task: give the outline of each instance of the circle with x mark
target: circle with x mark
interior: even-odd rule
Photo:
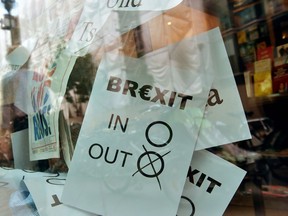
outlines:
[[[149,178],[153,178],[159,176],[162,172],[164,169],[164,161],[161,155],[156,152],[150,151],[146,151],[146,152],[142,154],[139,158],[137,162],[137,167],[139,172],[144,176]],[[144,169],[148,167],[150,165],[153,170],[153,174],[147,174],[145,171],[144,173]],[[146,158],[147,156],[149,163],[145,164],[147,165],[141,166],[140,164],[142,160],[145,156]],[[159,161],[157,165],[157,167],[160,167],[160,170],[159,168],[157,172],[154,163],[157,161]],[[159,163],[160,161],[160,165]],[[146,160],[147,162],[147,159]]]
[[[133,176],[139,172],[140,173],[144,176],[148,178],[156,178],[161,191],[161,184],[158,176],[163,172],[165,164],[163,157],[170,153],[172,151],[169,151],[162,155],[154,151],[147,151],[147,150],[143,144],[142,146],[145,152],[141,154],[137,161],[137,168],[138,170],[131,176]],[[155,147],[163,147],[167,145],[171,142],[173,135],[173,133],[171,127],[166,123],[162,121],[155,121],[148,125],[145,132],[145,136],[148,143]],[[163,136],[164,138],[165,142],[163,142]],[[163,131],[163,127],[164,125],[164,129]],[[167,141],[166,139],[165,137],[167,137]],[[161,137],[161,139],[158,138]]]
[[[162,172],[164,169],[164,161],[163,157],[170,153],[170,151],[162,155],[158,154],[157,152],[151,151],[147,151],[147,150],[143,144],[143,148],[145,151],[144,153],[139,156],[137,163],[137,169],[138,169],[132,176],[139,172],[144,176],[150,178],[156,178],[160,189],[161,191],[161,185],[160,181],[158,177]],[[153,174],[147,173],[147,167],[151,167],[150,170],[152,169],[153,170]],[[145,160],[146,164],[142,166],[141,165],[141,161],[142,161]],[[156,163],[157,161],[157,168],[154,163]],[[147,156],[148,160],[144,158],[146,158]],[[160,162],[159,164],[158,162],[159,160]],[[152,157],[153,155],[153,159]]]

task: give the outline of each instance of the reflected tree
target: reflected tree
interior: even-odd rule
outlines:
[[[91,53],[77,59],[70,76],[67,85],[65,96],[66,100],[73,105],[76,109],[77,116],[79,116],[83,115],[83,110],[82,112],[81,105],[82,103],[86,103],[89,99],[93,85],[93,84],[95,77],[96,71],[96,67],[93,63],[92,57]]]

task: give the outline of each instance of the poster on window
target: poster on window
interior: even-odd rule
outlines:
[[[149,0],[106,0],[100,1],[90,0],[86,0],[83,5],[83,10],[73,33],[73,35],[69,43],[69,51],[75,55],[83,56],[92,49],[96,49],[105,44],[109,44],[109,42],[115,42],[121,34],[130,30],[140,25],[165,11],[177,6],[183,1],[181,0],[163,0],[159,1]],[[112,19],[113,24],[110,23]],[[107,28],[109,29],[107,33]]]
[[[37,209],[37,213],[41,216],[59,215],[80,216],[97,216],[97,215],[74,208],[70,206],[64,205],[60,200],[65,183],[67,174],[65,173],[39,173],[37,177],[31,176],[26,176],[24,179],[24,183],[32,197],[34,202]]]
[[[27,97],[29,100],[28,111],[30,160],[38,160],[52,158],[60,158],[59,139],[59,124],[58,126],[59,113],[68,78],[76,60],[76,57],[70,55],[64,51],[64,48],[60,42],[53,50],[48,46],[45,54],[45,48],[48,44],[38,47],[33,52],[31,57],[34,62],[45,56],[44,61],[41,59],[38,64],[31,64],[34,65],[28,84],[27,93]]]
[[[197,138],[211,82],[203,71],[192,73],[188,70],[170,67],[176,73],[185,73],[187,78],[177,89],[161,85],[154,77],[154,72],[149,70],[149,63],[142,60],[107,54],[102,60],[97,73],[90,99],[68,174],[61,201],[65,204],[102,215],[160,215],[176,215],[183,187]],[[193,112],[202,113],[202,116],[197,116],[193,119]],[[188,118],[192,120],[188,123],[184,120]]]
[[[177,216],[185,216],[189,215],[198,216],[206,215],[221,216],[224,212],[245,176],[246,172],[233,164],[205,150],[204,150],[194,152],[194,153],[190,167],[189,167],[186,181],[181,198],[178,211]]]
[[[246,140],[251,138],[250,132],[238,90],[235,80],[225,48],[221,33],[219,28],[215,28],[206,32],[184,40],[178,43],[153,51],[141,58],[149,62],[150,70],[155,72],[155,76],[162,86],[168,86],[172,84],[181,85],[182,80],[185,79],[185,75],[174,73],[169,68],[168,58],[172,58],[177,66],[185,67],[192,72],[196,70],[204,70],[210,72],[207,74],[214,74],[214,80],[207,99],[207,105],[205,109],[205,113],[201,128],[197,142],[196,150],[200,150],[239,141]],[[203,68],[199,68],[199,64],[203,64]],[[197,48],[202,51],[197,53]],[[205,62],[200,60],[205,58]],[[165,76],[162,74],[168,74]]]
[[[0,201],[1,215],[7,215],[20,216],[24,215],[31,216],[39,216],[39,215],[35,206],[32,198],[28,190],[22,181],[26,176],[33,177],[39,177],[43,175],[39,172],[35,172],[28,170],[15,169],[4,167],[0,167]]]
[[[29,153],[31,161],[59,157],[60,153],[59,146],[58,117],[61,103],[66,89],[66,85],[71,71],[75,62],[76,57],[71,56],[67,50],[67,43],[71,36],[77,21],[77,19],[81,12],[81,5],[79,1],[48,1],[41,3],[30,0],[23,4],[19,1],[19,22],[21,26],[21,37],[33,39],[33,48],[30,49],[25,64],[22,65],[20,72],[21,76],[17,85],[18,89],[15,91],[14,102],[15,106],[28,115],[29,133]],[[30,10],[31,7],[39,8],[39,10]],[[32,46],[30,42],[30,46],[24,46],[26,49]]]

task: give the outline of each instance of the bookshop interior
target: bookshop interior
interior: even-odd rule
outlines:
[[[145,2],[153,5],[155,0],[105,0],[103,5],[96,0],[1,0],[0,7],[0,126],[0,215],[51,215],[52,210],[40,207],[31,183],[33,173],[51,173],[46,182],[57,180],[59,173],[67,174],[67,183],[63,190],[63,204],[74,205],[69,196],[74,181],[73,174],[83,165],[83,174],[87,163],[95,163],[95,176],[105,174],[100,171],[101,161],[107,166],[114,166],[116,178],[125,176],[126,168],[138,151],[146,151],[139,158],[131,175],[136,179],[151,179],[149,185],[153,183],[164,193],[168,176],[174,172],[169,163],[182,155],[172,156],[176,147],[170,147],[179,136],[198,135],[201,148],[197,146],[197,138],[191,138],[194,147],[186,150],[191,156],[191,168],[199,150],[213,154],[245,172],[234,191],[227,191],[232,194],[226,204],[222,199],[195,198],[193,213],[181,214],[179,206],[177,215],[272,216],[288,216],[288,0],[173,0],[148,7]],[[221,196],[226,197],[225,184],[205,171],[200,175],[199,169],[194,169],[192,176],[179,176],[183,181],[190,180],[196,191],[208,183],[207,192],[216,197],[216,190],[223,189]],[[147,154],[154,171],[154,179],[138,166]],[[171,136],[160,145],[162,133],[153,133],[156,126],[167,129]],[[233,181],[233,171],[226,171],[217,166],[219,176],[226,176],[227,183]],[[21,199],[15,195],[23,181],[27,185],[26,197]],[[151,143],[146,146],[131,138],[139,136],[139,132],[143,132],[143,141]],[[156,174],[158,167],[153,166],[157,159],[150,159],[149,154],[158,158],[163,166]],[[95,209],[79,204],[80,209],[96,215]],[[118,195],[123,193],[123,202],[132,190],[119,189]],[[200,105],[205,92],[198,92],[209,87],[206,96],[207,105]],[[55,194],[52,207],[62,203]],[[145,67],[153,80],[139,77],[146,73]],[[146,134],[140,128],[148,122],[155,121],[146,128]],[[206,145],[201,145],[201,129],[205,137]],[[107,86],[103,72],[111,78]],[[82,149],[89,158],[81,160]],[[114,77],[126,70],[128,72],[120,78]],[[131,144],[130,148],[124,149],[122,142]],[[183,195],[173,202],[185,201]],[[103,190],[104,197],[114,199]],[[201,206],[198,202],[207,203],[206,209]],[[100,122],[109,116],[110,122]],[[108,210],[106,215],[118,215]],[[112,149],[117,150],[113,161]],[[48,188],[44,194],[54,193]],[[32,199],[27,201],[28,194],[32,194]],[[122,138],[121,131],[129,138]],[[94,171],[86,175],[92,178]],[[36,203],[33,211],[30,203]],[[186,132],[187,127],[195,132]],[[249,135],[244,134],[247,126]],[[108,53],[117,54],[112,58]],[[118,162],[120,171],[115,169]],[[189,139],[183,138],[183,144]],[[125,115],[132,116],[125,120]],[[116,132],[118,137],[112,138]],[[123,63],[119,63],[123,56]],[[144,61],[147,65],[142,67]]]

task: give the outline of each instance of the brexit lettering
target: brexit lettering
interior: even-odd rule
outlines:
[[[36,141],[48,136],[51,135],[51,130],[48,119],[46,118],[48,117],[47,115],[49,112],[51,108],[50,104],[49,106],[43,107],[45,108],[41,110],[36,113],[33,117],[34,135],[34,140]]]
[[[221,185],[223,184],[216,180],[204,173],[202,173],[198,170],[196,169],[192,170],[191,166],[190,166],[188,171],[187,178],[189,178],[189,182],[196,185],[198,187],[202,187],[204,181],[208,181],[210,182],[206,190],[207,193],[211,194],[215,187],[216,186],[221,187]]]
[[[180,98],[180,104],[179,109],[180,109],[184,110],[186,106],[188,100],[192,100],[193,98],[192,96],[183,94],[168,90],[163,90],[158,87],[153,86],[149,85],[143,85],[140,89],[138,83],[134,81],[130,80],[125,80],[125,82],[121,79],[117,77],[111,76],[110,77],[107,88],[108,91],[117,92],[119,92],[123,94],[123,95],[127,95],[129,91],[131,97],[137,97],[137,94],[142,100],[149,101],[155,103],[159,101],[160,104],[172,107],[178,102],[177,97]],[[168,99],[164,99],[166,95],[168,95]]]

